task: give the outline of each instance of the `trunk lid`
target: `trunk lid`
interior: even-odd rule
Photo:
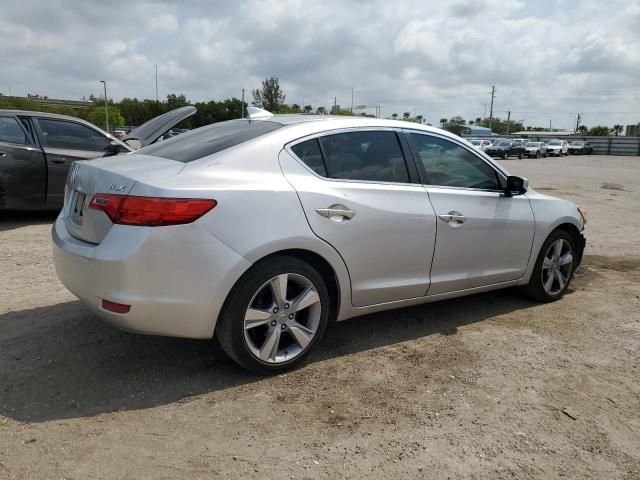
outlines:
[[[136,149],[141,148],[155,142],[159,138],[180,122],[196,113],[196,108],[193,106],[184,106],[158,116],[133,129],[124,139],[124,142]],[[136,141],[140,142],[140,146],[134,146]]]
[[[75,162],[70,170],[66,184],[64,206],[61,214],[70,234],[78,239],[98,245],[106,236],[113,224],[104,212],[90,209],[89,204],[94,194],[99,193],[105,193],[127,195],[136,183],[163,179],[175,176],[185,167],[183,163],[158,157],[136,154],[130,154],[85,161]]]

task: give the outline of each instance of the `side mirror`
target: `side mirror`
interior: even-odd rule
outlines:
[[[514,176],[508,176],[506,183],[505,194],[506,196],[521,195],[527,192],[529,184],[528,179],[522,177]]]
[[[121,146],[118,142],[112,140],[108,143],[110,144],[105,148],[105,152],[106,152],[104,156],[112,156],[116,155],[120,152],[122,147]]]

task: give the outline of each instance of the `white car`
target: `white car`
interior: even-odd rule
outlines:
[[[211,339],[215,334],[224,350],[243,367],[262,373],[283,371],[303,361],[320,342],[327,323],[375,312],[520,285],[532,298],[545,302],[562,298],[582,257],[584,217],[574,203],[534,192],[524,178],[516,177],[459,137],[439,129],[408,122],[368,118],[294,115],[277,116],[251,110],[251,118],[211,124],[151,145],[134,153],[74,163],[67,179],[64,206],[52,229],[54,261],[60,281],[99,317],[123,329],[149,334]]]
[[[564,155],[569,156],[569,145],[567,141],[563,140],[550,140],[547,144],[547,154],[550,156],[559,156]]]
[[[475,139],[470,141],[471,144],[478,149],[482,151],[485,151],[492,144],[490,140],[486,140]]]

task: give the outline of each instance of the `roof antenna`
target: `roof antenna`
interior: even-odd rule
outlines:
[[[247,107],[247,113],[246,118],[250,120],[257,119],[274,117],[272,113],[266,110],[260,108],[254,107]]]

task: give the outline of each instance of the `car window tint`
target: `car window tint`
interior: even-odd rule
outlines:
[[[495,170],[480,158],[459,145],[444,139],[429,135],[410,133],[420,157],[426,178],[426,183],[430,185],[485,189],[499,189],[499,182]]]
[[[24,131],[20,126],[15,118],[11,117],[0,117],[0,142],[4,142],[20,144],[26,144],[30,143]]]
[[[399,141],[395,132],[387,131],[362,131],[336,134],[320,137],[319,141],[322,147],[327,172],[329,178],[408,183],[409,175]]]
[[[101,151],[108,147],[110,140],[98,131],[81,124],[69,121],[39,118],[38,123],[42,132],[44,137],[43,142],[47,147],[93,151]]]
[[[319,175],[326,177],[327,173],[318,141],[317,139],[311,139],[300,143],[292,147],[292,151],[310,168]]]
[[[204,126],[142,148],[139,152],[147,155],[151,155],[186,163],[217,153],[278,129],[284,125],[272,121],[236,119]]]

